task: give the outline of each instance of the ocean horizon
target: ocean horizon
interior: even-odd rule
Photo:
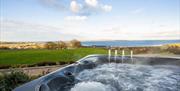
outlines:
[[[106,41],[86,41],[82,42],[82,45],[85,46],[105,46],[120,47],[134,47],[149,46],[158,46],[168,44],[176,43],[180,43],[180,40],[110,40]]]

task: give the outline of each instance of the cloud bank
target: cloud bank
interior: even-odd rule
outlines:
[[[69,17],[70,15],[65,17],[65,20],[71,20],[69,19],[75,20],[86,20],[81,18],[84,18],[86,17],[86,19],[90,16],[94,14],[98,14],[110,12],[112,10],[112,6],[107,4],[102,4],[100,1],[100,0],[69,0],[67,3],[67,0],[66,1],[64,0],[59,0],[61,1],[55,0],[40,0],[41,2],[42,3],[47,6],[49,7],[53,7],[57,9],[62,11],[65,10],[65,11],[70,13],[72,14],[70,18]],[[67,17],[68,19],[66,19]],[[102,1],[104,0],[101,0]]]
[[[24,22],[19,21],[5,20],[1,20],[0,22],[1,30],[0,37],[0,41],[38,41],[49,41],[66,40],[70,40],[76,38],[82,38],[79,35],[68,33],[65,31],[63,30],[66,30],[63,26],[59,27],[50,26],[46,25],[35,24]]]

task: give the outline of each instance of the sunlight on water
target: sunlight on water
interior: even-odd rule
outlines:
[[[109,84],[109,86],[107,85],[105,85],[99,82],[81,82],[83,83],[76,84],[74,88],[71,89],[71,91],[116,91],[114,87],[113,89]]]
[[[161,65],[155,66],[139,65],[123,64],[115,64],[111,63],[113,64],[107,64],[101,65],[93,69],[87,70],[82,71],[78,76],[82,81],[82,82],[75,85],[71,90],[72,91],[180,91],[180,67],[172,66],[165,66]]]

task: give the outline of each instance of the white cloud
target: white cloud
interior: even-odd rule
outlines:
[[[112,6],[108,5],[102,5],[101,9],[102,7],[102,11],[103,10],[106,12],[110,12],[112,10]]]
[[[73,20],[78,21],[82,21],[87,19],[89,17],[85,16],[67,16],[66,15],[65,20],[72,20],[75,21]]]
[[[96,12],[100,10],[101,11],[106,12],[110,12],[112,10],[112,6],[110,5],[98,4],[98,0],[85,0],[85,3],[88,5],[85,7],[90,7],[92,8],[88,8],[88,11],[95,11]],[[90,9],[91,10],[89,10],[89,9]]]
[[[178,25],[172,24],[168,24],[168,26],[165,24],[159,24],[155,26],[154,25],[146,24],[134,24],[129,23],[124,25],[124,24],[121,25],[120,23],[118,24],[114,22],[110,22],[106,25],[100,25],[85,23],[83,23],[87,21],[77,22],[67,21],[63,22],[66,24],[61,24],[61,26],[47,25],[42,25],[16,21],[2,21],[0,22],[1,30],[1,40],[18,41],[36,41],[57,40],[69,40],[74,38],[80,40],[131,40],[138,40],[145,39],[143,40],[150,39],[180,39],[180,29],[176,26],[180,26]],[[85,16],[69,16],[65,18],[68,20],[84,20],[88,18]],[[164,27],[161,26],[163,25]]]
[[[90,6],[95,7],[98,5],[98,1],[96,0],[85,0],[86,4]]]
[[[64,2],[67,0],[38,0],[45,6],[46,6],[57,9],[57,10],[61,10],[59,11],[61,12],[65,11],[70,13],[71,14],[73,13],[74,15],[81,16],[87,16],[87,17],[92,15],[94,14],[98,14],[106,12],[110,12],[112,10],[112,6],[110,5],[105,4],[101,3],[104,1],[100,2],[100,0],[71,0],[67,2]]]
[[[100,35],[96,35],[98,36],[105,39],[105,38],[108,39],[116,40],[120,39],[133,40],[138,40],[159,39],[180,39],[180,29],[175,25],[170,25],[169,23],[169,26],[163,25],[165,27],[151,25],[151,24],[128,24],[124,26],[119,26],[121,25],[107,27],[107,26],[103,29],[101,29],[101,31]],[[158,24],[161,25],[163,24]]]
[[[70,6],[71,11],[75,13],[78,13],[81,7],[82,6],[75,1],[71,1]]]
[[[70,40],[76,38],[80,38],[80,36],[75,34],[69,33],[68,33],[65,31],[63,31],[67,29],[62,26],[63,27],[57,27],[46,25],[42,25],[29,23],[18,21],[4,20],[0,20],[1,31],[0,36],[1,34],[0,39],[0,41],[48,41],[55,40],[53,41],[62,40]]]

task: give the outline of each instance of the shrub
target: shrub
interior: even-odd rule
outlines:
[[[68,45],[70,47],[74,48],[78,48],[82,46],[80,41],[73,39],[75,40],[71,40]]]
[[[47,49],[66,49],[67,48],[67,44],[66,43],[62,41],[57,41],[59,42],[48,42],[43,46]]]
[[[0,49],[11,49],[9,47],[5,46],[0,46]]]
[[[22,72],[16,72],[14,71],[9,74],[5,74],[1,79],[0,84],[0,91],[10,91],[14,89],[16,87],[20,85],[29,81],[30,81],[30,80],[29,76]]]
[[[45,66],[50,65],[48,66],[55,65],[56,65],[56,62],[40,62],[35,65],[40,66]]]
[[[35,64],[28,64],[27,67],[35,67],[37,65]]]
[[[60,41],[58,42],[57,43],[57,48],[60,49],[66,49],[67,48],[67,44],[65,42],[61,41]]]
[[[67,62],[61,61],[58,63],[61,65],[67,64]]]
[[[68,62],[69,64],[76,63],[74,61],[70,61]]]
[[[10,65],[0,65],[0,69],[7,69],[11,67]]]
[[[169,44],[162,46],[162,50],[175,54],[180,54],[180,44],[178,43],[174,43],[176,44]]]
[[[57,48],[57,44],[53,42],[47,42],[44,47],[47,49],[56,49]]]

